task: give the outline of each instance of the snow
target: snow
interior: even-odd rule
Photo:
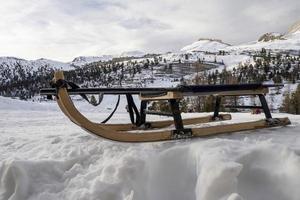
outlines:
[[[273,36],[278,37],[282,36],[282,34],[277,32],[271,32],[270,34]]]
[[[220,55],[216,56],[216,61],[219,62],[223,62],[226,67],[226,70],[230,71],[234,69],[232,68],[236,68],[240,65],[245,64],[249,64],[254,63],[253,58],[247,55],[235,54],[230,54],[228,55]],[[221,65],[221,69],[220,67],[219,70],[223,69]]]
[[[260,51],[262,48],[269,49],[276,51],[276,50],[281,51],[300,51],[300,31],[295,31],[297,32],[287,34],[283,36],[284,40],[277,40],[265,42],[256,42],[258,41],[251,42],[244,44],[233,46],[226,47],[224,50],[227,51],[239,51],[237,52],[246,51]]]
[[[198,51],[205,52],[218,53],[219,51],[220,50],[230,45],[223,43],[219,41],[208,39],[202,39],[200,40],[195,42],[182,48],[180,51],[183,52],[189,52]]]
[[[44,65],[50,65],[52,68],[66,70],[70,70],[74,68],[67,63],[65,63],[57,61],[47,59],[43,58],[40,59],[30,61],[30,64],[31,62],[33,66],[34,65],[38,67]]]
[[[243,132],[218,136],[188,140],[148,143],[121,143],[109,141],[89,134],[72,123],[61,113],[54,102],[41,103],[20,101],[1,97],[0,104],[0,200],[43,199],[87,199],[116,200],[120,199],[129,200],[133,199],[190,200],[247,200],[274,200],[298,200],[300,195],[299,187],[300,167],[300,141],[299,128],[300,116],[284,114],[274,114],[275,118],[288,116],[292,120],[292,125],[285,127]],[[104,114],[100,114],[98,109],[91,108],[80,101],[76,103],[80,110],[95,120],[104,119],[109,111]],[[248,113],[233,113],[233,121],[238,122],[263,118],[263,115],[252,115]],[[130,122],[122,103],[121,109],[113,119],[113,123],[121,123]],[[185,118],[201,114],[184,114]],[[100,105],[104,110],[110,105]]]
[[[52,68],[56,69],[60,69],[67,70],[73,69],[69,64],[57,61],[41,58],[42,59],[32,60],[27,60],[19,58],[11,57],[0,57],[0,65],[3,64],[5,64],[9,66],[13,66],[17,64],[18,63],[22,66],[31,68],[31,70],[36,71],[39,67],[47,65]]]
[[[146,55],[146,53],[141,51],[135,50],[131,51],[127,51],[123,52],[119,55],[116,57],[144,57],[142,56]]]
[[[247,64],[254,63],[252,56],[232,52],[231,54],[219,55],[218,56],[219,50],[224,50],[228,45],[219,42],[213,41],[208,41],[210,40],[205,41],[201,40],[182,48],[180,52],[171,52],[164,54],[160,56],[168,62],[178,62],[179,59],[183,62],[187,61],[190,62],[197,62],[200,60],[204,62],[205,63],[211,64],[215,64],[216,68],[209,71],[215,71],[216,69],[221,70],[223,70],[225,66],[227,71],[228,70],[233,70],[231,69],[236,68],[240,65],[243,64]],[[203,46],[203,42],[208,43],[208,45],[215,43],[220,43],[219,47],[213,48],[207,48]],[[188,60],[185,60],[185,54],[188,53]],[[198,49],[202,48],[206,50],[196,50],[194,49]],[[209,52],[210,53],[205,53],[205,52]]]
[[[289,27],[288,33],[292,33],[299,32],[300,30],[300,21],[295,22],[290,28]]]
[[[74,58],[72,62],[70,62],[70,64],[75,66],[79,66],[79,67],[90,63],[102,61],[107,61],[112,60],[113,56],[111,55],[103,55],[101,56],[81,56]]]
[[[74,69],[74,66],[79,67],[90,63],[102,61],[107,61],[111,60],[114,56],[110,55],[104,55],[100,56],[80,56],[73,59],[73,61],[69,62],[62,62],[43,58],[35,60],[27,60],[19,58],[11,57],[0,57],[0,64],[5,64],[9,66],[13,66],[18,63],[25,67],[31,67],[34,71],[38,69],[39,67],[47,65],[53,69],[70,70]]]

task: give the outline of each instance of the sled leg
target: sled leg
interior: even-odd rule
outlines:
[[[215,120],[219,118],[220,117],[219,114],[220,107],[221,101],[221,96],[216,96],[216,100],[214,112],[213,116],[213,120]]]
[[[179,105],[176,99],[170,99],[169,101],[172,113],[173,114],[174,124],[177,130],[182,130],[183,128],[183,124],[181,115],[179,107]]]
[[[177,99],[170,99],[169,101],[171,109],[173,115],[174,123],[176,129],[172,131],[172,135],[173,139],[179,139],[188,138],[192,137],[192,133],[191,129],[185,129],[183,123],[182,116],[181,118],[181,113],[179,108],[179,104]]]
[[[145,125],[146,121],[146,113],[147,103],[149,102],[145,101],[141,101],[140,112],[140,120],[138,124],[138,126],[140,126]]]
[[[262,94],[260,94],[258,95],[261,103],[261,105],[265,114],[266,119],[271,119],[272,117],[271,113],[268,106],[267,102],[264,95]]]
[[[132,96],[131,94],[126,94],[126,98],[128,103],[128,110],[132,124],[138,125],[138,124],[140,121],[140,113],[139,113]]]

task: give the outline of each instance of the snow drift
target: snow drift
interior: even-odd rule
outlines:
[[[42,104],[38,104],[36,111],[0,109],[1,136],[0,145],[0,199],[7,200],[32,199],[99,199],[103,200],[120,199],[129,200],[134,199],[185,200],[238,200],[242,199],[263,200],[295,200],[299,199],[300,155],[299,116],[288,115],[294,125],[288,127],[268,129],[207,138],[179,141],[137,144],[110,142],[88,134],[71,123],[58,111]],[[262,115],[254,116],[247,113],[237,113],[232,116],[235,121],[249,120],[253,118],[262,118]],[[20,106],[17,100],[11,102],[17,107],[26,107],[25,103]],[[118,113],[119,121],[125,119],[125,113]],[[94,118],[99,118],[99,113],[88,113]],[[44,106],[48,111],[43,113]],[[0,106],[4,101],[2,97]],[[29,107],[33,106],[31,102]]]

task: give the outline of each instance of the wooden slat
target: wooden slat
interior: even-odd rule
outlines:
[[[161,100],[179,99],[182,99],[183,98],[183,94],[180,92],[167,92],[167,94],[165,95],[152,96],[140,94],[139,96],[140,100],[152,101]]]
[[[209,116],[206,116],[194,118],[191,118],[183,119],[183,124],[185,125],[196,124],[212,122],[218,122],[214,120],[212,115]],[[101,126],[109,128],[113,130],[119,131],[123,131],[130,130],[138,129],[140,128],[132,124],[100,124]],[[172,119],[173,120],[154,121],[147,122],[151,124],[151,128],[162,128],[167,127],[174,124],[174,120]],[[231,115],[229,114],[220,114],[220,120],[217,121],[231,120]]]
[[[193,129],[193,136],[198,137],[204,136],[208,136],[220,134],[237,132],[242,131],[253,130],[272,127],[289,125],[291,123],[289,119],[287,118],[274,118],[274,120],[279,120],[279,124],[273,126],[268,123],[265,119],[260,120],[251,122],[247,122],[231,124],[213,126],[209,127],[205,127],[198,129]]]
[[[235,91],[231,91],[219,92],[213,95],[220,96],[243,96],[254,95],[263,94],[267,94],[269,90],[267,89],[269,88],[257,88],[259,89],[251,90],[245,90]]]

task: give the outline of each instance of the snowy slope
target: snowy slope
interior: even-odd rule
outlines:
[[[262,48],[280,51],[300,51],[300,30],[298,31],[289,33],[283,36],[282,35],[282,39],[271,40],[266,42],[262,41],[256,41],[248,43],[235,46],[226,47],[224,50],[229,51],[258,51],[262,49]]]
[[[147,53],[140,51],[136,50],[134,51],[126,51],[121,53],[118,57],[142,57]]]
[[[179,51],[184,52],[191,52],[198,51],[214,53],[218,53],[220,49],[223,49],[229,46],[229,44],[223,43],[223,42],[219,40],[209,39],[199,39],[199,40],[191,44],[184,47]]]
[[[23,102],[8,99],[0,98],[0,108],[9,101],[11,106],[0,110],[1,137],[0,144],[0,200],[21,200],[73,199],[130,200],[135,199],[154,200],[239,200],[243,199],[260,200],[297,200],[300,195],[299,187],[300,167],[300,117],[280,114],[280,116],[289,116],[293,125],[283,128],[277,128],[246,132],[207,138],[179,141],[161,142],[141,144],[132,144],[112,142],[91,135],[72,124],[60,111],[53,109],[44,111],[46,105]],[[264,117],[261,115],[251,115],[247,113],[237,113],[232,115],[234,121],[252,120]],[[80,109],[99,121],[105,117],[96,111],[91,113],[79,104]],[[129,122],[127,113],[119,112],[113,122]],[[35,112],[25,108],[36,106]],[[10,110],[14,107],[23,108],[23,110]]]
[[[72,62],[70,62],[70,64],[75,66],[79,66],[79,67],[84,65],[87,64],[95,62],[104,61],[108,61],[112,59],[114,57],[111,55],[104,55],[102,56],[81,56],[74,58]]]
[[[86,64],[93,63],[91,62],[106,61],[110,60],[114,57],[110,55],[104,55],[102,56],[97,57],[89,56],[90,57],[83,56],[77,57],[72,60],[74,61],[68,62],[66,63],[47,59],[43,58],[35,60],[27,60],[19,58],[11,57],[0,57],[0,65],[10,66],[12,67],[18,63],[22,66],[25,67],[30,68],[33,70],[37,70],[39,67],[47,65],[49,67],[55,69],[69,70],[74,69],[74,66],[82,66]]]
[[[222,71],[225,66],[227,70],[231,70],[235,67],[236,68],[241,64],[245,64],[245,63],[249,64],[254,62],[252,57],[247,55],[238,54],[234,54],[218,55],[207,54],[203,52],[196,52],[194,51],[189,53],[188,62],[198,62],[198,60],[200,60],[204,62],[212,64],[216,61],[216,68],[211,71],[215,71],[217,69]],[[185,53],[181,52],[176,52],[178,53],[169,53],[163,54],[161,55],[164,60],[165,58],[167,62],[175,62],[179,60],[179,59],[184,62],[185,61]]]
[[[46,59],[43,58],[35,60],[28,60],[12,57],[0,57],[0,65],[10,66],[14,67],[13,66],[18,63],[22,66],[30,68],[33,70],[37,70],[39,67],[47,65],[52,68],[59,69],[61,69],[68,70],[73,68],[67,63]]]
[[[295,23],[288,29],[288,33],[290,34],[294,33],[298,31],[300,31],[300,21],[299,21]]]
[[[141,57],[145,55],[146,54],[140,51],[131,51],[129,52],[125,52],[119,55],[113,55],[91,56],[80,56],[75,58],[70,62],[61,62],[43,58],[35,60],[27,60],[19,58],[13,57],[0,57],[0,65],[10,66],[13,68],[14,65],[18,63],[19,64],[24,67],[30,68],[31,69],[35,71],[36,70],[40,67],[46,65],[51,68],[55,69],[59,69],[66,70],[74,69],[74,67],[80,67],[87,64],[95,62],[112,60],[113,58],[120,57]]]

